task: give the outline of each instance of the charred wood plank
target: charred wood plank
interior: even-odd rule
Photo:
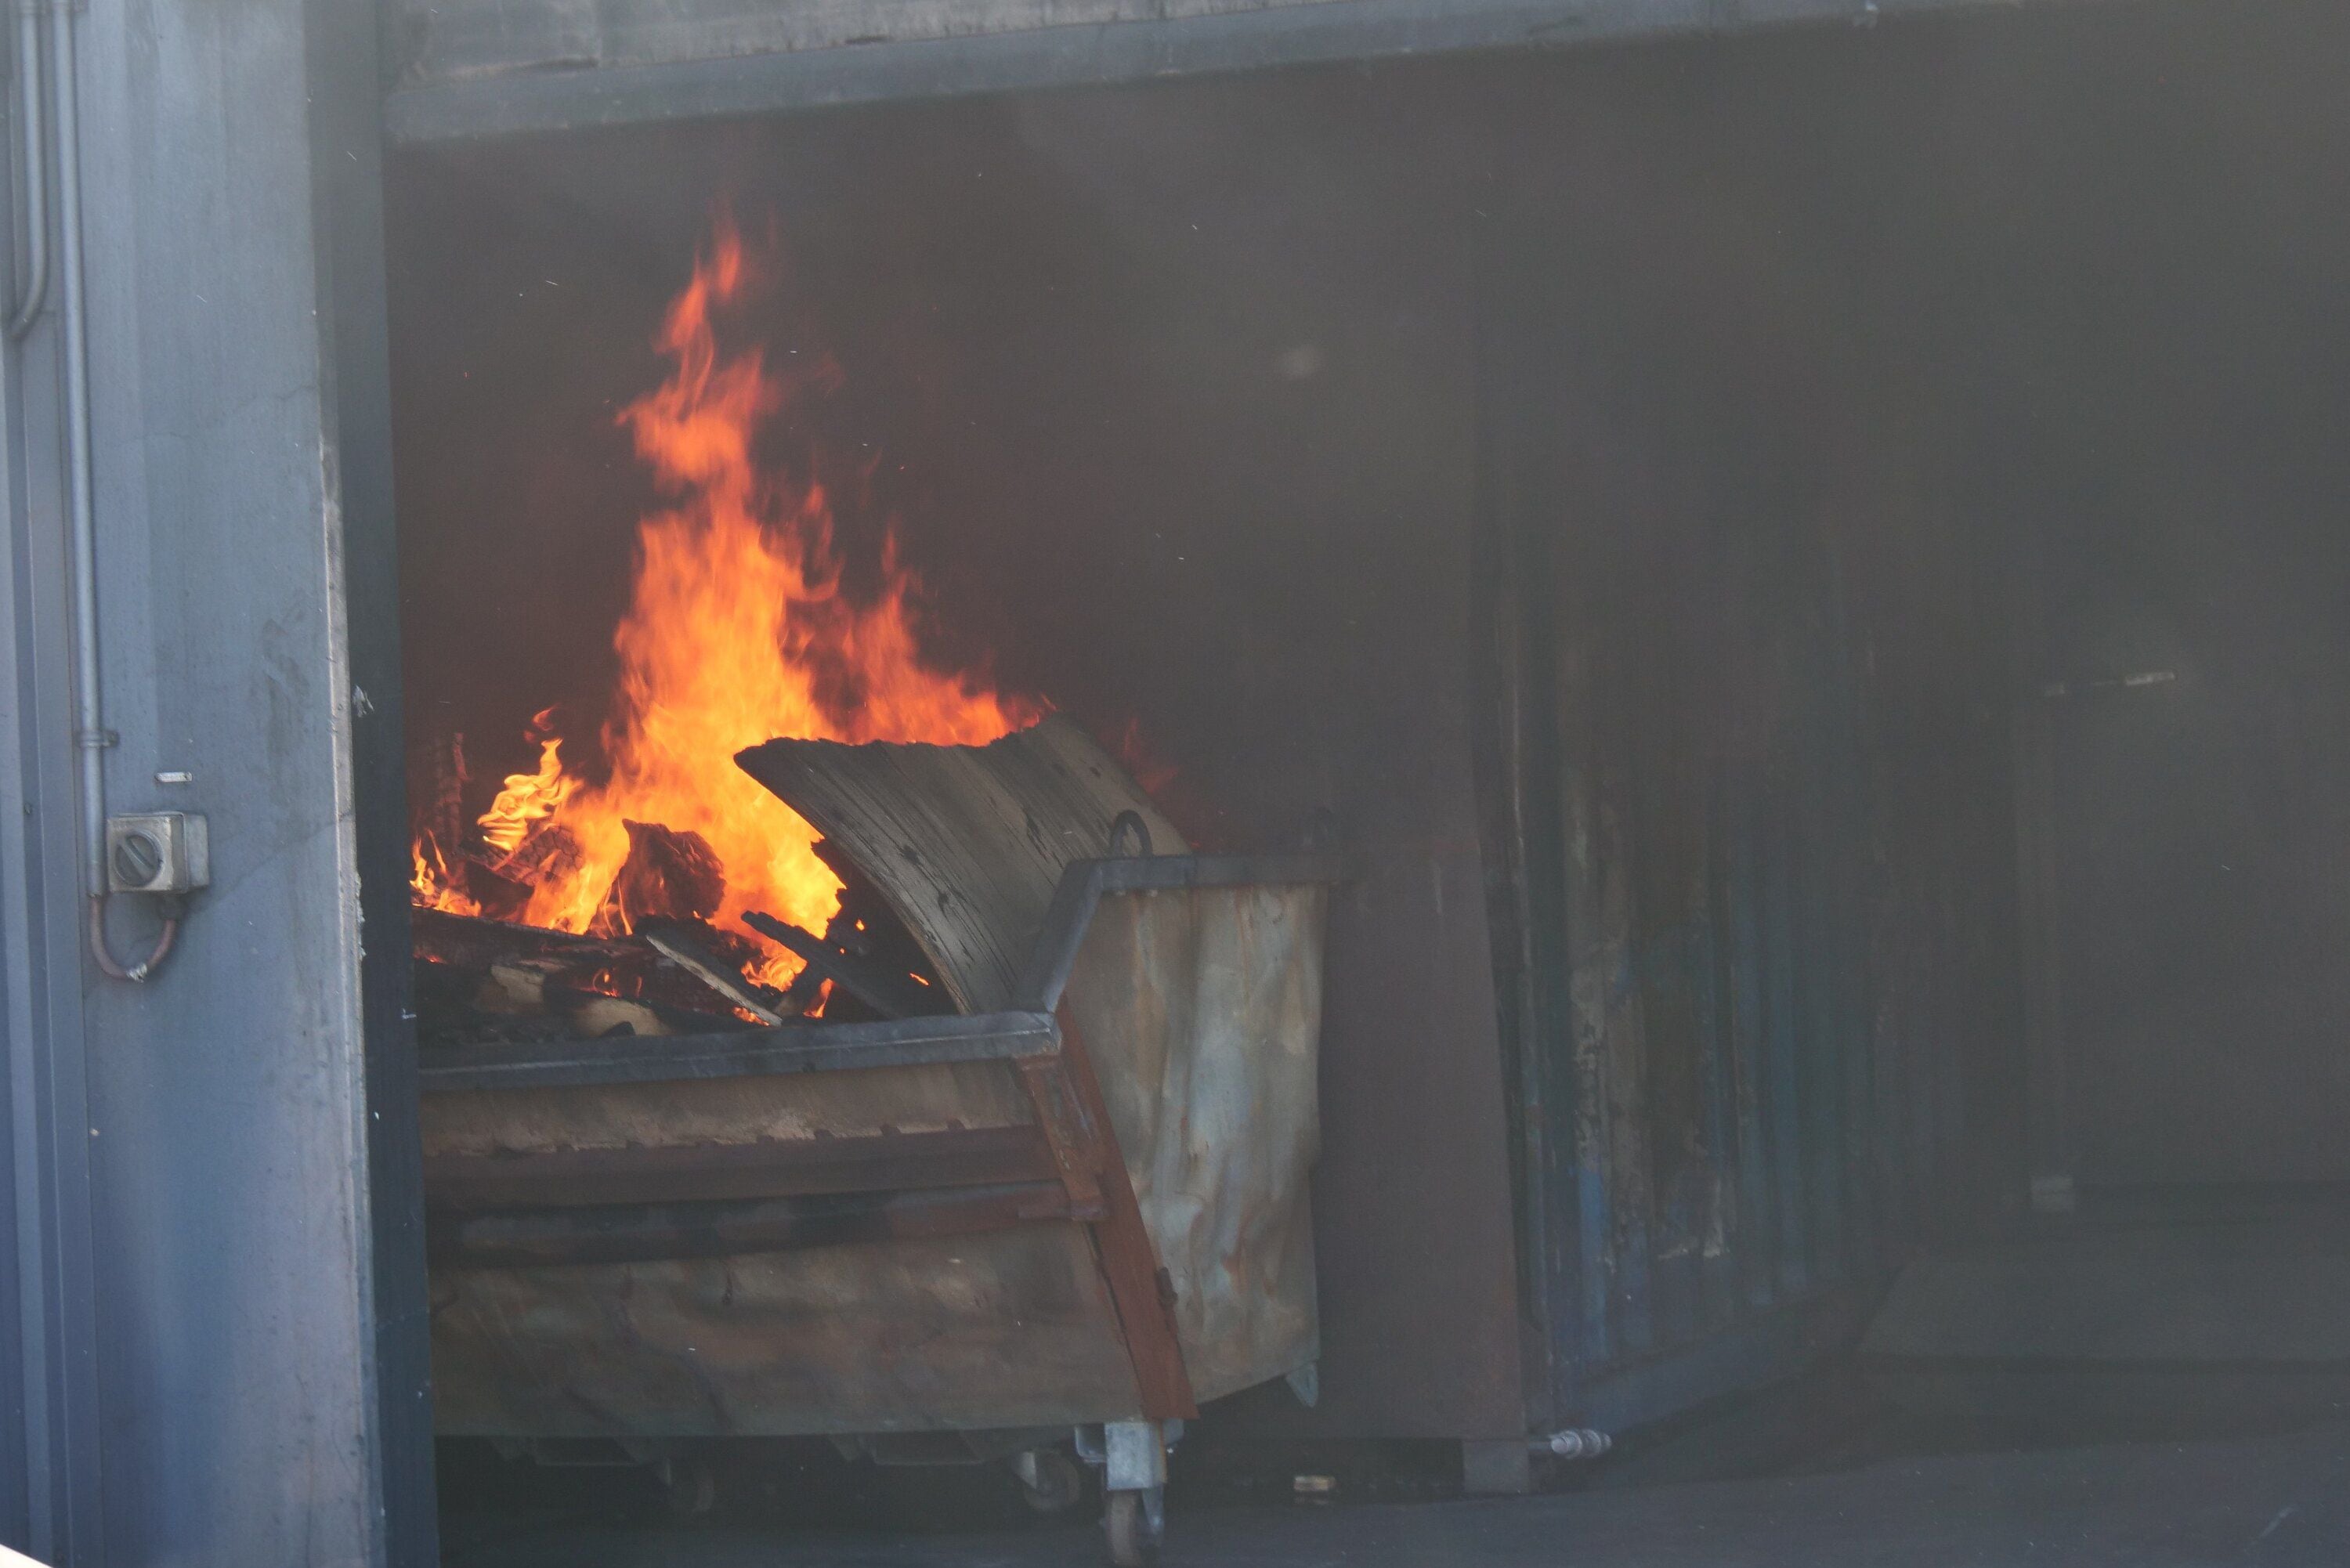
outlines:
[[[585,961],[641,961],[649,956],[641,944],[580,935],[415,906],[411,912],[415,956],[463,968],[487,970],[493,963],[523,958],[559,957]]]
[[[744,923],[785,947],[887,1019],[900,1019],[941,1011],[945,998],[931,998],[910,981],[884,974],[859,959],[794,924],[754,909],[743,914]]]
[[[526,889],[569,876],[585,861],[585,850],[575,835],[562,826],[548,821],[527,834],[514,848],[502,853],[485,849],[474,857],[474,866]]]
[[[552,1212],[484,1214],[447,1218],[427,1227],[428,1253],[435,1264],[476,1267],[526,1267],[622,1263],[758,1253],[858,1243],[962,1235],[1071,1218],[1057,1183],[1041,1182],[929,1192],[808,1196],[752,1201],[610,1207]]]
[[[739,971],[701,947],[686,930],[671,922],[656,920],[640,923],[636,934],[671,961],[690,973],[719,995],[769,1026],[779,1025],[789,1016],[778,1007],[779,997],[764,988],[754,986]]]
[[[426,1204],[433,1210],[510,1210],[724,1200],[985,1186],[1055,1180],[1056,1171],[1051,1150],[1033,1126],[771,1140],[758,1143],[557,1150],[490,1154],[428,1154],[422,1162]]]
[[[470,771],[464,753],[464,736],[460,731],[430,743],[420,801],[423,835],[432,841],[436,854],[445,859],[460,856],[469,824],[464,808],[465,789],[470,781]]]
[[[531,995],[532,984],[525,983],[516,1006],[577,1007],[584,997],[604,995],[645,1002],[663,1014],[671,1032],[726,1027],[713,1019],[733,1020],[734,999],[639,939],[588,936],[415,906],[411,910],[412,945],[416,960],[493,977],[511,992],[515,981],[536,972],[540,995]]]
[[[696,832],[671,828],[663,825],[623,819],[630,848],[589,926],[601,932],[627,932],[648,919],[702,919],[716,913],[723,900],[726,884],[723,867],[705,839]]]

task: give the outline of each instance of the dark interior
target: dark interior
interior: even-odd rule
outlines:
[[[2350,213],[2332,191],[2350,147],[2338,82],[2350,16],[2321,5],[2116,6],[806,113],[407,153],[390,171],[391,330],[411,753],[463,731],[484,793],[529,760],[534,711],[602,702],[636,520],[655,499],[612,412],[659,378],[650,334],[723,204],[777,258],[776,281],[729,330],[839,359],[841,387],[785,436],[836,463],[853,582],[892,518],[926,587],[929,645],[1169,767],[1160,803],[1201,846],[1270,847],[1326,807],[1362,867],[1332,918],[1316,1196],[1325,1346],[1319,1407],[1248,1396],[1208,1428],[1287,1480],[1299,1443],[1506,1442],[1564,1425],[1679,1434],[1729,1399],[1809,1377],[1834,1411],[1919,1410],[2002,1443],[2120,1418],[2179,1431],[2328,1408],[2350,1336],[2329,1324],[2350,1120]],[[1737,1446],[1674,1437],[1676,1478]]]
[[[1509,1199],[1470,738],[1473,140],[1454,86],[1397,122],[1374,85],[1336,76],[1219,89],[956,104],[585,139],[407,165],[397,171],[394,328],[402,491],[411,730],[420,747],[450,725],[508,749],[479,753],[479,787],[532,759],[523,726],[558,691],[592,708],[607,687],[636,519],[650,500],[611,412],[660,375],[649,338],[724,200],[752,234],[772,222],[792,275],[754,331],[782,346],[806,323],[844,368],[823,439],[836,453],[882,452],[869,504],[842,507],[844,531],[892,517],[928,586],[943,660],[987,655],[1004,686],[1040,692],[1110,742],[1133,727],[1175,778],[1159,793],[1198,845],[1248,850],[1284,846],[1326,806],[1367,866],[1337,910],[1326,1044],[1356,1065],[1325,1075],[1323,1176],[1352,1195],[1322,1210],[1325,1294],[1354,1300],[1355,1324],[1326,1316],[1326,1367],[1378,1365],[1398,1338],[1429,1339],[1427,1367],[1325,1382],[1320,1417],[1395,1437],[1447,1437],[1515,1425]],[[1399,1217],[1434,1253],[1430,1277],[1399,1277],[1383,1261]]]

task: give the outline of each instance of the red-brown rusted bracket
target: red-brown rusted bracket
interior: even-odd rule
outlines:
[[[1066,1006],[1056,1010],[1062,1041],[1058,1055],[1021,1061],[1023,1081],[1058,1165],[1072,1212],[1086,1219],[1133,1367],[1145,1419],[1196,1419],[1197,1407],[1177,1333],[1172,1288],[1145,1225],[1090,1059]]]

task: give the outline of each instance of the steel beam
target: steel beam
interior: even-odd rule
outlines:
[[[1797,23],[1870,26],[1886,17],[1997,5],[2007,10],[2060,0],[1315,0],[1253,10],[1163,19],[1074,25],[624,66],[531,69],[407,87],[386,95],[383,121],[390,142],[411,147],[522,134],[773,112],[830,106],[1141,81],[1206,74],[1510,48],[1543,48],[1687,35],[1727,35]],[[691,23],[678,23],[680,55],[692,55]]]

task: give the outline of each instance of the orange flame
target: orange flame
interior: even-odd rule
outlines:
[[[825,357],[786,375],[773,373],[758,348],[722,353],[712,310],[738,297],[750,273],[741,239],[723,216],[690,284],[671,305],[656,344],[675,364],[670,379],[621,410],[639,453],[678,502],[639,523],[631,605],[613,637],[621,673],[600,737],[609,775],[595,783],[566,771],[549,712],[532,726],[542,750],[537,773],[512,775],[479,825],[485,846],[509,855],[537,835],[559,830],[571,839],[563,855],[544,857],[521,919],[534,925],[578,932],[594,921],[630,849],[629,820],[701,836],[723,868],[727,886],[714,921],[739,929],[743,911],[760,908],[819,933],[837,910],[840,883],[812,852],[816,830],[733,763],[738,750],[776,737],[983,744],[1036,718],[1033,706],[994,693],[976,676],[943,674],[925,665],[910,602],[920,585],[885,539],[882,593],[868,605],[843,597],[830,500],[816,478],[764,470],[754,453],[758,431],[805,397],[837,384],[837,369]],[[458,893],[437,856],[419,843],[416,898],[446,909]],[[758,978],[779,984],[800,968],[797,958],[778,953]]]
[[[552,733],[553,710],[546,710],[535,716],[531,733],[541,742],[541,763],[536,774],[508,774],[492,808],[478,821],[482,837],[488,846],[507,854],[518,848],[536,825],[553,815],[576,789],[578,781],[565,775],[559,757],[560,740]]]
[[[434,835],[428,832],[418,835],[412,844],[411,901],[459,914],[479,915],[479,904],[456,885]]]

